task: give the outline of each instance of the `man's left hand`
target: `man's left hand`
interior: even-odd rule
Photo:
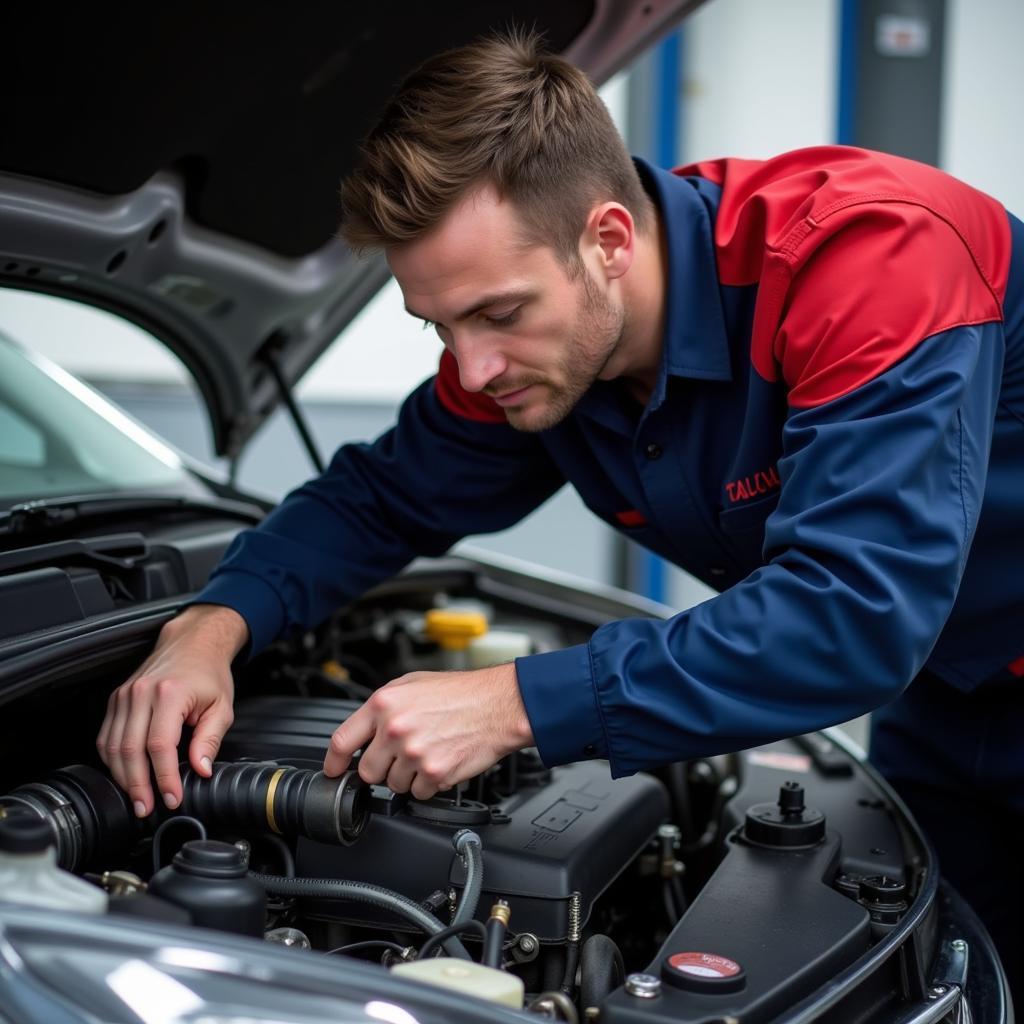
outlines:
[[[344,773],[357,749],[364,748],[359,764],[359,774],[367,783],[384,783],[395,792],[410,792],[422,800],[479,774],[508,753],[533,744],[532,732],[520,694],[513,663],[478,670],[454,672],[412,672],[381,687],[333,733],[323,769],[329,777]]]

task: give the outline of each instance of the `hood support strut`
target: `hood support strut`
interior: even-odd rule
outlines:
[[[274,353],[266,345],[258,356],[267,368],[275,382],[281,397],[307,451],[317,473],[323,473],[325,465],[304,417],[295,400]]]

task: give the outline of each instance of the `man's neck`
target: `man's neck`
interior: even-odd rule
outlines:
[[[662,360],[665,324],[668,259],[667,236],[659,211],[655,208],[652,212],[653,226],[637,237],[635,258],[625,282],[626,323],[625,328],[629,359],[623,378],[630,393],[645,405],[655,388]]]

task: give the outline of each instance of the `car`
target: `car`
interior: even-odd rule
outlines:
[[[520,751],[458,789],[422,801],[362,782],[353,770],[329,780],[319,770],[333,728],[379,685],[407,671],[476,665],[584,642],[599,624],[628,616],[667,617],[672,610],[640,597],[497,557],[460,555],[420,561],[307,632],[283,638],[237,670],[236,716],[209,781],[186,770],[183,806],[139,821],[97,757],[93,741],[109,696],[146,654],[161,627],[198,591],[236,532],[259,521],[268,505],[182,455],[63,369],[7,337],[0,321],[0,1022],[16,1024],[89,1021],[519,1021],[533,1017],[607,1022],[1013,1021],[1001,965],[976,915],[943,880],[933,850],[898,797],[844,734],[831,730],[613,780],[601,760],[546,768],[533,750]],[[5,115],[0,184],[0,284],[94,305],[147,328],[191,369],[210,415],[217,452],[235,459],[262,422],[386,278],[381,261],[355,261],[335,237],[337,183],[375,111],[400,75],[425,56],[511,22],[534,25],[600,82],[697,5],[692,2],[577,2],[359,7],[338,5],[290,11],[191,4],[114,20],[94,10],[24,9],[8,17],[20,43],[2,73],[17,83],[19,100]]]

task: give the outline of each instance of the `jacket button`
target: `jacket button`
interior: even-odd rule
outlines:
[[[655,460],[661,457],[663,453],[663,450],[661,446],[655,443],[651,443],[646,446],[645,454],[648,459]]]
[[[593,756],[595,753],[595,746],[592,744],[587,744],[583,749],[583,753],[588,756]]]
[[[709,574],[714,577],[720,577],[725,575],[727,571],[725,567],[720,565],[713,565],[709,567]]]

